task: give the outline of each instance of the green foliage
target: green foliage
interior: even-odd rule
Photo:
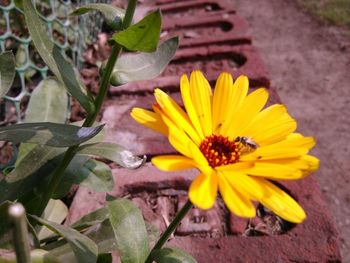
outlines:
[[[64,83],[66,88],[70,94],[76,98],[87,112],[90,113],[94,112],[94,105],[91,97],[87,94],[87,90],[81,81],[77,76],[77,74],[71,63],[67,62],[56,46],[50,39],[43,23],[36,11],[32,1],[23,1],[23,8],[29,32],[37,50],[44,61],[60,81]]]
[[[107,205],[110,215],[110,221],[114,231],[117,246],[121,259],[121,263],[144,263],[149,253],[149,246],[146,228],[145,224],[140,211],[131,201],[124,199],[118,199],[113,201],[109,201]]]
[[[116,63],[113,69],[112,75],[110,81],[111,85],[117,86],[132,82],[138,81],[149,80],[154,78],[161,74],[162,72],[173,57],[178,47],[178,38],[174,37],[162,43],[155,52],[151,53],[147,53],[129,54],[122,56]]]
[[[83,156],[83,166],[81,163],[74,161],[71,162],[71,167],[65,171],[65,179],[63,181],[81,185],[89,188],[97,192],[107,192],[112,190],[114,185],[113,177],[109,166],[99,161],[93,160],[88,160],[84,162],[85,158]],[[78,159],[81,159],[81,156],[77,156]]]
[[[154,250],[151,255],[151,256],[154,261],[158,263],[196,263],[197,261],[191,256],[185,252],[179,249],[175,248],[162,248],[164,249]]]
[[[97,259],[98,251],[97,245],[90,239],[86,236],[71,228],[52,222],[46,220],[42,218],[35,216],[30,217],[35,220],[39,223],[45,226],[52,231],[56,233],[65,238],[73,251],[78,262],[91,263],[96,263]]]
[[[155,227],[145,222],[139,209],[130,201],[125,199],[107,200],[107,205],[85,216],[70,227],[61,225],[68,213],[68,208],[62,201],[52,199],[64,197],[75,183],[99,192],[107,192],[113,190],[114,184],[111,170],[107,164],[90,158],[96,157],[110,160],[125,168],[136,169],[146,161],[146,157],[137,157],[120,145],[103,142],[102,125],[90,128],[95,122],[109,84],[120,85],[135,81],[147,80],[158,76],[173,57],[178,46],[178,38],[169,39],[158,46],[161,24],[161,14],[159,10],[149,14],[139,22],[130,27],[137,0],[130,0],[126,11],[106,4],[88,4],[77,9],[70,15],[81,15],[91,11],[98,11],[103,15],[108,25],[115,30],[124,30],[114,34],[111,42],[113,46],[107,67],[102,75],[101,85],[95,100],[91,96],[82,82],[77,71],[53,43],[32,1],[15,0],[15,5],[23,10],[30,35],[39,54],[55,76],[42,80],[32,94],[26,112],[25,123],[0,128],[0,140],[6,140],[21,144],[14,169],[0,180],[0,248],[9,245],[9,222],[7,218],[7,212],[10,201],[22,202],[28,213],[32,211],[39,216],[31,215],[28,224],[36,248],[31,255],[33,262],[56,263],[71,262],[112,263],[111,251],[117,250],[122,263],[144,263],[150,253],[149,238],[153,241],[160,235]],[[15,66],[14,57],[11,52],[0,53],[0,96],[6,95],[13,81]],[[66,124],[69,117],[67,90],[87,112],[86,121],[75,125]],[[179,250],[160,249],[152,254],[156,260],[163,262],[181,259],[191,263],[191,257]],[[117,59],[123,49],[140,53],[127,55]],[[14,262],[14,257],[5,258],[0,255],[0,262]],[[17,59],[21,61],[21,51],[19,46]]]
[[[350,0],[298,0],[297,2],[304,7],[313,15],[317,17],[321,20],[326,21],[333,23],[337,25],[342,25],[346,26],[350,28]]]
[[[42,80],[32,93],[26,112],[25,122],[29,123],[32,122],[37,122],[44,121],[58,123],[65,123],[68,115],[68,97],[65,89],[61,82],[54,78],[49,78]]]
[[[100,132],[103,127],[103,125],[96,127],[79,127],[72,125],[68,125],[45,122],[41,123],[31,123],[17,124],[5,127],[0,127],[0,140],[11,141],[15,143],[22,143],[20,142],[39,144],[57,147],[67,147],[79,144],[88,140],[93,137]]]
[[[152,52],[156,51],[159,39],[160,34],[161,22],[161,14],[159,9],[144,18],[139,22],[131,26],[125,30],[114,34],[112,38],[115,42],[119,44],[128,50],[133,51]]]
[[[125,10],[119,8],[112,5],[100,3],[96,4],[92,3],[91,4],[87,4],[80,7],[75,10],[71,13],[71,15],[76,16],[82,15],[91,11],[95,10],[101,12],[104,17],[106,24],[115,30],[121,30],[122,26],[122,21],[125,15]]]
[[[14,57],[12,52],[4,52],[0,54],[0,98],[6,95],[12,84],[13,80],[15,76],[15,62]]]
[[[145,161],[147,157],[141,158],[134,155],[123,147],[119,145],[110,143],[96,143],[94,144],[86,144],[81,146],[77,151],[77,153],[83,155],[87,154],[88,155],[92,155],[104,158],[114,162],[125,168],[134,169],[139,168]]]
[[[47,220],[55,223],[60,224],[64,221],[68,214],[68,208],[61,200],[57,200],[51,199],[50,200],[41,217]],[[44,226],[41,229],[37,231],[37,235],[39,239],[43,239],[48,237],[52,235],[54,233]]]

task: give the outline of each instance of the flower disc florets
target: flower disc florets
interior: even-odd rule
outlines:
[[[201,143],[199,147],[202,152],[206,158],[210,166],[214,168],[218,166],[226,165],[235,163],[239,161],[240,151],[239,142],[231,141],[226,137],[219,135],[212,135],[206,137]]]

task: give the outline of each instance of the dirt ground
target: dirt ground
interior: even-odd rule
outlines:
[[[350,124],[349,104],[350,100],[350,32],[339,27],[322,24],[305,12],[293,1],[267,0],[231,0],[238,13],[248,21],[251,34],[254,38],[254,44],[258,47],[270,73],[272,85],[277,88],[282,100],[287,106],[290,112],[298,121],[298,130],[306,135],[312,135],[317,139],[318,143],[312,153],[321,160],[321,167],[316,174],[325,197],[335,217],[338,228],[341,235],[341,248],[344,262],[350,262],[350,164],[349,160]]]

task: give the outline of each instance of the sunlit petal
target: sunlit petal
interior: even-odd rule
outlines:
[[[166,171],[176,171],[194,168],[196,167],[194,161],[190,158],[178,155],[162,155],[164,156],[160,156],[154,157],[152,158],[152,162],[158,169]]]
[[[159,89],[155,89],[155,96],[157,101],[162,109],[165,113],[177,126],[182,128],[191,138],[196,144],[199,144],[201,140],[198,134],[192,125],[187,115],[175,101],[165,93]]]
[[[214,92],[213,101],[213,131],[214,134],[219,134],[220,130],[224,123],[228,121],[230,117],[229,114],[232,110],[233,105],[234,93],[235,90],[233,86],[233,82],[231,74],[226,72],[222,72],[219,76],[217,80]]]
[[[164,122],[163,121],[160,115],[154,112],[146,110],[139,108],[133,108],[131,112],[131,117],[139,123],[153,130],[161,133],[165,135],[169,134],[168,133],[168,129]]]
[[[189,198],[192,203],[198,207],[202,209],[208,209],[212,207],[214,205],[217,193],[218,183],[218,179],[216,174],[212,174],[208,175],[200,174],[191,184],[189,190]]]
[[[292,198],[282,190],[270,182],[266,180],[256,178],[257,182],[264,188],[267,194],[263,198],[259,200],[262,204],[271,210],[279,216],[288,221],[295,223],[301,223],[306,218],[306,214],[299,204]]]
[[[180,83],[180,87],[182,99],[187,113],[193,125],[201,139],[204,139],[204,136],[202,128],[199,120],[198,115],[192,101],[191,96],[190,89],[190,85],[187,76],[184,74],[181,78]]]
[[[220,175],[219,176],[219,190],[222,197],[226,205],[231,212],[237,215],[242,217],[246,217],[250,218],[255,216],[256,210],[254,206],[251,201],[240,193],[235,190],[234,189],[228,182],[224,176]]]
[[[237,112],[235,117],[232,119],[230,124],[227,130],[223,130],[223,135],[227,136],[231,139],[238,137],[236,136],[241,136],[241,132],[249,125],[252,120],[262,109],[265,105],[267,101],[268,97],[268,93],[265,88],[260,88],[249,94],[245,99],[241,107]]]
[[[203,131],[204,135],[207,136],[212,134],[212,105],[211,107],[212,101],[212,93],[211,88],[208,82],[200,71],[192,71],[190,78],[190,88],[191,98],[196,112]]]

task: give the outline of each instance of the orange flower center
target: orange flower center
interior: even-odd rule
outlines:
[[[241,147],[241,143],[237,141],[231,141],[226,137],[219,135],[212,135],[206,137],[201,143],[199,147],[201,151],[206,158],[210,166],[214,168],[218,166],[226,165],[235,163],[239,161]]]

